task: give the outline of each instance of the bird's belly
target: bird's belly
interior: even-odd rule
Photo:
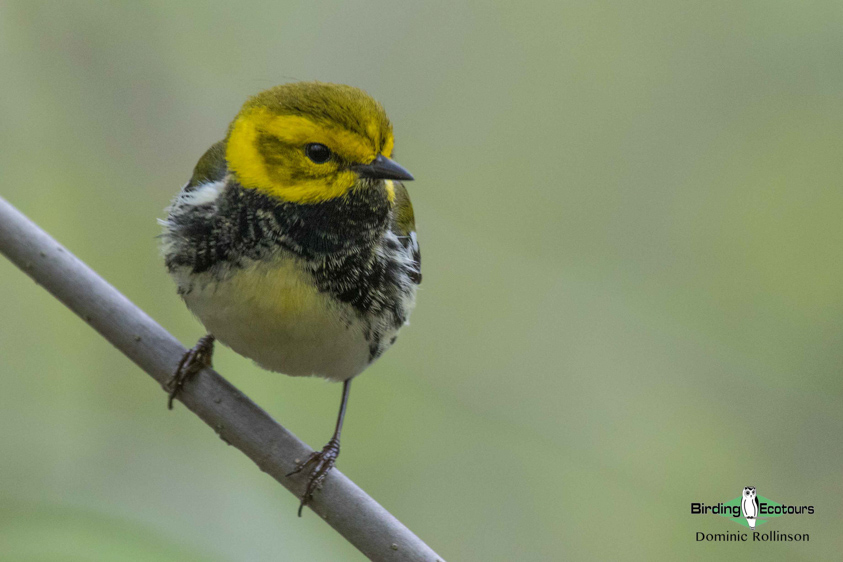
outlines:
[[[271,263],[254,263],[247,267],[230,270],[223,279],[208,278],[202,280],[194,279],[191,290],[184,295],[186,304],[218,340],[238,353],[251,359],[266,369],[294,376],[314,375],[336,380],[344,380],[360,373],[369,363],[370,353],[363,322],[351,307],[332,298],[314,287],[307,273],[292,259],[279,258]]]

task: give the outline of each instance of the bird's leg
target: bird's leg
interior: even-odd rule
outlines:
[[[214,347],[215,335],[208,334],[200,338],[195,346],[184,354],[174,374],[167,384],[169,390],[168,409],[173,409],[173,401],[188,380],[204,368],[211,366]]]
[[[340,450],[340,437],[349,394],[351,379],[344,381],[341,405],[335,431],[332,437],[321,451],[314,452],[304,461],[298,464],[294,470],[286,475],[289,476],[300,472],[310,464],[315,463],[309,474],[307,487],[302,497],[297,516],[301,517],[303,508],[312,500],[314,491],[319,488],[329,472],[334,466]]]

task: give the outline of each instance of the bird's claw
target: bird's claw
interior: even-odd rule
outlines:
[[[321,451],[314,452],[304,461],[298,464],[295,469],[286,475],[288,477],[300,472],[313,462],[315,464],[309,474],[308,483],[305,491],[301,498],[301,501],[298,512],[298,516],[301,517],[303,508],[312,500],[314,492],[320,488],[328,473],[334,466],[340,450],[339,441],[333,437]]]
[[[209,334],[201,338],[196,345],[185,353],[179,363],[171,379],[167,382],[166,387],[169,391],[168,405],[168,409],[172,410],[174,400],[186,382],[201,370],[212,365],[213,346],[215,340],[214,336]]]

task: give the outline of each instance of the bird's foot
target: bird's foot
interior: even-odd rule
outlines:
[[[198,340],[197,344],[191,349],[184,354],[173,376],[168,382],[166,386],[169,390],[168,409],[172,409],[174,400],[186,382],[201,370],[212,365],[212,358],[213,354],[215,337],[209,334]]]
[[[334,466],[340,450],[340,443],[336,438],[332,438],[322,450],[323,451],[314,452],[304,461],[298,464],[294,470],[286,475],[288,477],[300,472],[309,465],[315,463],[309,474],[307,488],[302,496],[297,516],[301,517],[303,508],[312,500],[314,492],[320,488],[328,473]]]

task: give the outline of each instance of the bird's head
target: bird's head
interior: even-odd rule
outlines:
[[[362,90],[350,86],[313,82],[301,82],[274,87],[249,99],[231,124],[226,141],[226,158],[229,168],[243,187],[257,190],[280,200],[304,204],[318,203],[341,197],[353,189],[381,189],[392,202],[395,196],[392,180],[413,180],[412,175],[391,159],[394,142],[391,125],[382,106]]]

